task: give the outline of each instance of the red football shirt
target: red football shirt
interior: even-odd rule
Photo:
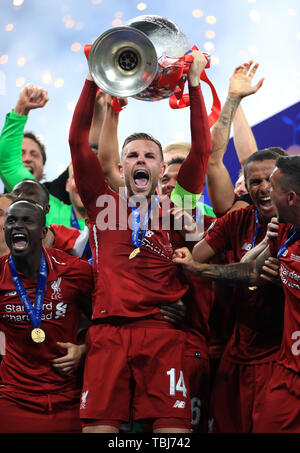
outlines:
[[[2,384],[18,389],[33,392],[52,392],[75,387],[76,376],[63,376],[57,373],[51,365],[51,359],[66,355],[66,350],[59,347],[56,342],[71,342],[76,344],[77,332],[80,309],[79,304],[89,304],[92,290],[92,270],[90,265],[86,262],[56,249],[50,248],[44,250],[48,268],[48,275],[42,314],[41,328],[46,332],[45,342],[38,344],[33,342],[30,335],[33,326],[18,296],[12,279],[7,255],[0,258],[0,267],[1,271],[0,284],[0,330],[4,333],[6,350],[0,366],[0,379]],[[20,273],[21,279],[32,303],[34,302],[36,286],[37,282],[29,279]]]
[[[300,241],[299,239],[287,248],[280,258],[280,275],[285,298],[284,325],[281,348],[279,358],[279,362],[286,367],[291,369],[298,373],[300,372],[300,312],[299,308],[300,298]],[[270,242],[270,250],[273,256],[277,257],[277,253],[288,237],[288,233],[291,226],[290,224],[280,224],[278,237],[274,240]]]
[[[90,224],[90,244],[93,254],[93,271],[97,282],[95,286],[95,295],[96,301],[93,313],[93,319],[100,318],[106,318],[110,316],[140,317],[152,315],[159,313],[159,305],[166,303],[172,303],[181,298],[188,288],[186,281],[178,266],[171,260],[174,252],[174,235],[180,235],[172,230],[154,229],[148,228],[140,253],[133,259],[128,258],[134,248],[132,241],[132,229],[125,225],[131,213],[131,208],[127,206],[127,201],[117,194],[110,190],[105,182],[105,194],[110,197],[111,209],[111,214],[116,223],[114,228],[112,223],[109,229],[101,230],[97,227],[102,211],[101,207],[97,207],[94,201],[86,206]]]
[[[233,302],[235,306],[235,322],[234,331],[226,348],[226,358],[233,361],[240,362],[255,363],[272,359],[272,355],[276,355],[280,347],[283,323],[283,293],[276,285],[268,284],[253,291],[246,288],[234,288],[233,295]],[[216,221],[208,232],[205,239],[217,255],[225,250],[228,252],[229,262],[239,262],[246,252],[250,249],[256,230],[256,226],[254,213],[255,207],[252,205],[245,208],[230,212]],[[255,243],[258,244],[265,237],[267,222],[259,219],[259,227]]]
[[[174,249],[174,232],[170,229],[155,229],[149,228],[140,253],[136,258],[129,260],[129,256],[133,249],[131,230],[126,224],[131,212],[122,196],[111,191],[105,182],[103,172],[97,157],[90,149],[88,138],[97,87],[93,82],[86,81],[73,116],[69,139],[76,185],[89,217],[90,225],[90,244],[93,254],[93,271],[95,275],[96,302],[92,318],[106,318],[110,316],[142,317],[159,313],[159,304],[175,302],[187,291],[188,286],[180,270],[172,261]],[[181,186],[193,193],[198,193],[199,183],[203,182],[210,148],[210,137],[205,106],[200,87],[191,88],[191,109],[193,113],[191,124],[194,139],[191,150],[192,156],[183,164],[178,177]],[[203,134],[196,134],[195,130],[198,119],[204,129]],[[197,159],[192,159],[196,150],[205,154]],[[107,215],[107,229],[99,228],[99,224],[105,221]],[[189,166],[192,173],[196,173],[198,178],[191,178],[188,171]],[[182,177],[183,172],[188,180],[187,185]],[[122,217],[119,210],[126,213]],[[193,163],[201,162],[200,167]]]
[[[192,354],[196,351],[200,353],[200,357],[208,359],[209,355],[208,352],[210,333],[209,320],[215,297],[214,296],[213,285],[211,281],[189,274],[185,274],[189,284],[189,289],[182,299],[186,307],[186,314],[184,322],[185,329],[187,333],[186,338],[186,343],[187,349]],[[208,216],[204,216],[204,232],[215,220],[215,218]],[[178,244],[179,247],[186,244]]]

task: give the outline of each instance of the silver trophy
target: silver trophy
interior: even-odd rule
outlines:
[[[94,81],[101,90],[115,97],[133,97],[140,100],[153,101],[164,99],[170,97],[176,89],[176,84],[169,82],[176,80],[176,75],[181,65],[181,58],[192,49],[187,38],[180,28],[172,21],[156,15],[143,15],[132,19],[124,25],[110,29],[97,38],[91,47],[88,59],[89,71]],[[183,82],[185,82],[186,75],[182,74]]]

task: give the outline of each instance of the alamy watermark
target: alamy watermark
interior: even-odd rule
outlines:
[[[6,337],[4,332],[0,331],[0,356],[2,356],[6,354]]]
[[[121,187],[119,197],[116,197],[110,194],[103,194],[98,197],[96,203],[97,208],[101,208],[96,219],[96,225],[99,231],[112,230],[121,230],[134,229],[136,226],[136,222],[133,218],[133,211],[138,209],[140,213],[140,228],[142,224],[144,216],[149,214],[147,229],[153,231],[162,230],[167,231],[171,230],[185,232],[185,239],[188,241],[197,241],[204,231],[203,202],[203,196],[198,201],[195,208],[193,208],[193,195],[186,195],[180,198],[182,207],[174,206],[169,196],[162,196],[159,200],[156,194],[148,197],[134,195],[128,198],[125,197]]]

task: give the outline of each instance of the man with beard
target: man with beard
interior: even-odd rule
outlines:
[[[300,245],[300,156],[278,157],[275,168],[270,178],[271,189],[270,194],[278,214],[278,221],[273,220],[269,225],[268,242],[267,248],[261,253],[265,258],[268,257],[267,264],[275,266],[272,277],[276,277],[276,267],[275,260],[280,259],[280,278],[285,297],[284,327],[279,357],[267,386],[263,409],[260,413],[255,428],[255,432],[264,433],[300,433],[299,400],[300,395],[299,378],[300,366],[299,357],[300,315],[299,317],[300,281],[299,255]],[[256,262],[253,262],[252,275],[256,273]]]
[[[234,309],[234,329],[223,354],[214,385],[211,408],[215,432],[252,432],[257,418],[262,410],[266,385],[272,374],[280,347],[283,324],[283,293],[277,285],[270,284],[258,287],[250,282],[247,288],[234,288],[232,298],[223,300],[224,307],[232,302]],[[216,255],[226,251],[228,263],[238,263],[246,253],[265,238],[268,223],[276,213],[276,208],[270,199],[270,177],[275,167],[278,154],[271,150],[262,150],[251,155],[245,163],[245,180],[253,205],[228,213],[214,223],[204,238],[194,248],[192,257],[187,250],[176,250],[174,261],[178,264],[202,277],[208,277],[225,284],[231,282],[231,286],[238,286],[239,282],[234,271],[236,264],[222,266],[205,264]]]
[[[81,416],[84,422],[84,432],[118,432],[122,421],[128,421],[132,396],[133,419],[138,420],[151,420],[154,432],[190,432],[190,407],[189,394],[184,375],[184,357],[185,333],[166,322],[160,313],[160,305],[175,302],[187,291],[188,285],[171,260],[175,245],[179,240],[174,230],[162,226],[162,208],[155,194],[158,182],[164,172],[162,149],[160,143],[152,137],[143,133],[133,134],[124,141],[119,168],[125,183],[125,189],[119,194],[112,191],[105,181],[101,166],[88,145],[88,134],[97,87],[88,76],[74,113],[70,133],[70,144],[75,181],[89,218],[90,228],[90,242],[93,253],[93,268],[96,281],[96,302],[93,315],[93,326],[89,329],[87,357],[81,403]],[[199,84],[200,75],[206,64],[206,58],[200,53],[193,63],[189,76],[191,103],[199,103],[198,131],[200,129],[198,140],[203,151],[200,157],[205,167],[210,149],[210,136],[206,111]],[[205,169],[198,184],[203,186]],[[133,395],[130,386],[133,378],[135,385]],[[154,223],[147,225],[151,214]],[[199,193],[198,188],[191,193]],[[156,228],[152,227],[157,219]]]

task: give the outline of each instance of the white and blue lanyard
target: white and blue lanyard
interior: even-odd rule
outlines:
[[[48,272],[46,260],[43,252],[42,255],[38,275],[36,292],[34,306],[33,306],[20,278],[12,255],[10,255],[9,262],[12,278],[15,288],[27,314],[29,316],[34,328],[38,328],[41,323],[42,312]]]
[[[145,238],[148,226],[150,215],[152,208],[156,206],[159,202],[159,198],[158,195],[154,195],[154,200],[152,200],[147,212],[144,217],[142,223],[142,228],[141,225],[141,218],[139,209],[135,206],[131,206],[132,214],[132,242],[135,248],[140,248],[142,245]],[[139,239],[140,232],[142,237]]]

